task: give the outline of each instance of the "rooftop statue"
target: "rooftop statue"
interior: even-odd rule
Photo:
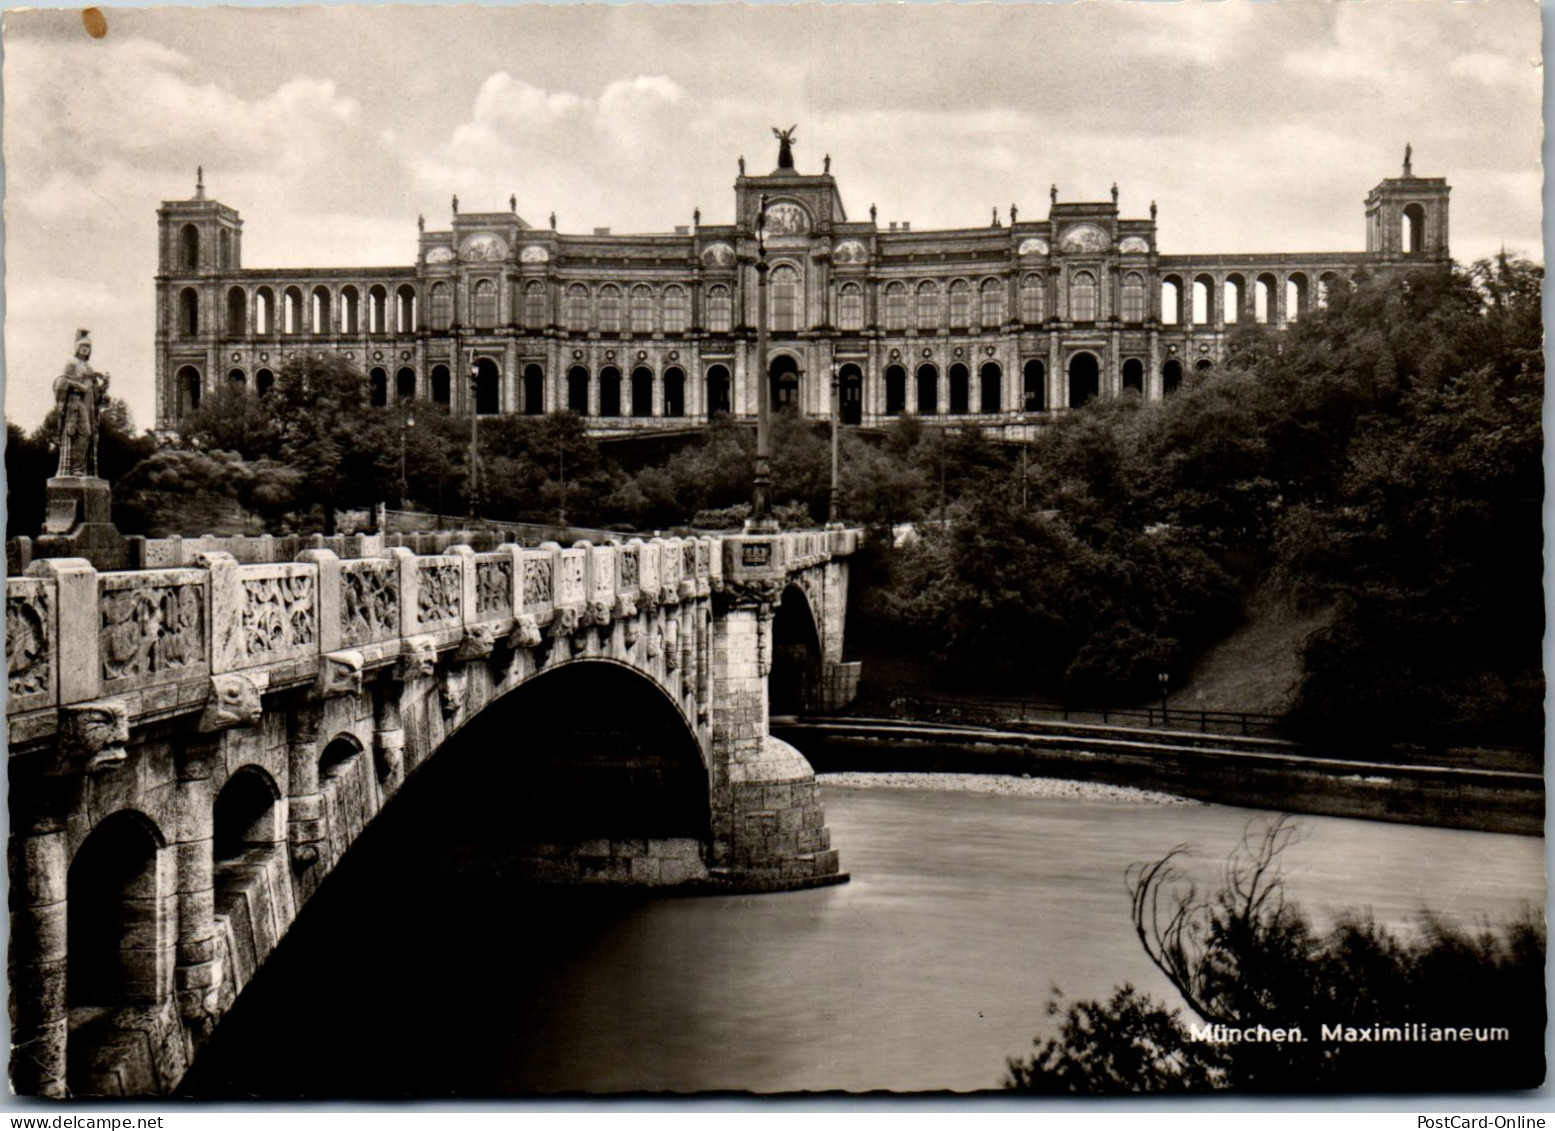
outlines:
[[[59,457],[57,477],[94,477],[98,475],[97,458],[99,409],[106,395],[109,378],[107,374],[96,371],[89,364],[92,348],[88,330],[77,330],[75,356],[65,364],[63,373],[54,380],[54,390],[59,417],[58,445]]]
[[[778,164],[779,169],[795,170],[792,148],[797,141],[795,135],[797,124],[785,130],[779,130],[776,126],[772,128],[773,135],[780,141]]]

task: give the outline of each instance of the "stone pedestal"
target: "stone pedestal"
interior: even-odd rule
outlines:
[[[111,515],[111,493],[108,481],[95,477],[60,476],[48,479],[46,487],[46,514],[43,532],[32,548],[33,558],[85,558],[99,571],[123,569],[131,567],[129,542],[114,526]]]

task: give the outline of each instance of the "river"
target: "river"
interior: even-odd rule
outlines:
[[[188,1083],[197,1094],[350,1096],[510,1094],[537,1091],[976,1089],[999,1086],[1005,1061],[1056,1027],[1044,1008],[1054,985],[1070,998],[1106,996],[1121,981],[1176,1001],[1131,932],[1126,866],[1191,843],[1193,871],[1210,887],[1255,812],[1227,807],[826,786],[826,815],[851,883],[814,891],[747,897],[645,899],[580,889],[544,894],[505,886],[497,877],[456,878],[423,853],[410,870],[374,865],[410,848],[374,844],[354,865],[363,882],[327,886],[222,1025]],[[1405,927],[1425,907],[1461,923],[1496,922],[1545,901],[1542,839],[1304,816],[1301,841],[1282,858],[1290,895],[1321,924],[1345,910],[1369,910],[1380,922]]]

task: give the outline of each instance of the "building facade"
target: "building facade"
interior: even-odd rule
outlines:
[[[754,419],[757,407],[757,256],[768,264],[768,370],[775,404],[816,418],[830,415],[834,371],[843,423],[877,427],[906,412],[946,423],[978,423],[1018,436],[1093,397],[1168,396],[1188,375],[1223,362],[1230,333],[1247,322],[1283,327],[1325,302],[1328,290],[1378,268],[1448,265],[1448,185],[1444,179],[1415,177],[1407,151],[1402,175],[1381,180],[1365,200],[1365,252],[1168,255],[1158,249],[1155,203],[1146,219],[1123,218],[1115,185],[1109,202],[1060,202],[1055,187],[1044,218],[993,217],[988,227],[931,231],[849,218],[831,172],[802,175],[785,155],[772,173],[735,179],[735,224],[682,226],[665,235],[565,234],[528,224],[516,211],[454,213],[449,230],[421,232],[413,266],[351,269],[245,269],[239,212],[206,196],[202,177],[194,198],[160,207],[156,350],[158,428],[171,428],[223,381],[263,394],[286,359],[298,351],[337,351],[369,374],[377,404],[405,396],[437,402],[460,414],[579,412],[600,433],[694,426],[723,411]],[[768,209],[760,242],[755,225],[764,198]]]

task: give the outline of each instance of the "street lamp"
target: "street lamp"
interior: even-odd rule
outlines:
[[[755,222],[757,290],[757,432],[752,491],[752,513],[747,527],[752,531],[773,532],[778,527],[769,510],[770,474],[770,382],[767,370],[768,335],[766,237],[767,197],[762,193]]]
[[[408,488],[406,455],[408,430],[415,424],[410,398],[402,396],[400,402],[399,466],[399,507],[403,511],[407,504]]]
[[[1169,686],[1169,673],[1163,670],[1158,673],[1158,681],[1161,695],[1162,713],[1162,726],[1167,725],[1167,706]]]
[[[828,516],[828,525],[840,526],[839,461],[840,387],[840,364],[834,360],[831,366],[831,385],[830,484]]]
[[[479,377],[480,373],[479,361],[472,352],[469,369],[469,382],[471,401],[470,471],[469,498],[469,517],[472,521],[478,518],[479,513],[478,496],[479,489],[478,466]]]

